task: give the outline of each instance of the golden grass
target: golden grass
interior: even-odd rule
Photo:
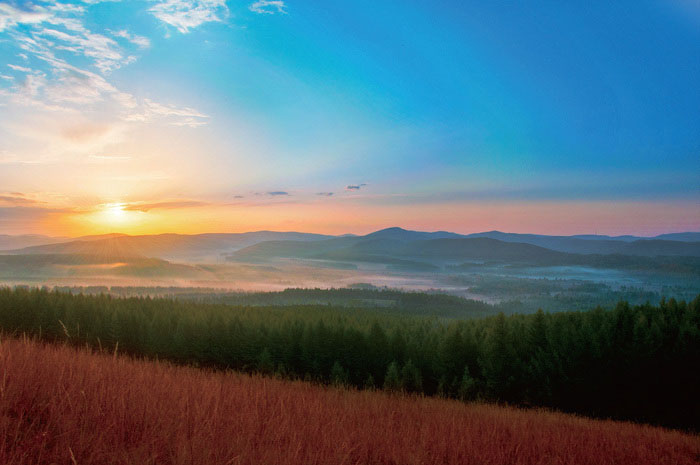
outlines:
[[[479,464],[592,464],[668,465],[699,464],[700,437],[649,426],[587,419],[553,412],[521,410],[490,405],[464,404],[455,401],[328,388],[316,385],[228,373],[218,373],[150,361],[142,361],[16,339],[6,339],[0,345],[0,463],[5,465],[34,464]]]

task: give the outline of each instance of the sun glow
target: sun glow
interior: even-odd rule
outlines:
[[[104,212],[105,216],[113,222],[119,223],[124,221],[127,215],[125,214],[127,213],[124,209],[125,204],[121,203],[113,203],[105,205]]]
[[[127,204],[120,202],[101,204],[92,215],[89,216],[89,221],[100,229],[106,228],[107,230],[112,231],[133,227],[140,222],[140,217],[142,212],[134,211],[130,210]]]

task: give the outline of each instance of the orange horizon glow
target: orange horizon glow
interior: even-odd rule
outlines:
[[[655,236],[662,233],[699,230],[700,212],[688,215],[690,206],[676,203],[606,202],[552,202],[468,203],[451,203],[380,205],[312,202],[308,203],[274,203],[263,205],[207,205],[185,208],[136,210],[128,208],[124,202],[112,202],[101,204],[87,211],[54,213],[21,232],[28,233],[77,237],[85,235],[119,233],[132,235],[174,233],[184,234],[245,232],[262,230],[293,231],[329,234],[364,234],[388,227],[398,226],[407,229],[431,231],[444,230],[460,233],[471,233],[495,230],[507,232],[559,235],[592,234]]]

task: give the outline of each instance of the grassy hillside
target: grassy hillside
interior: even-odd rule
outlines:
[[[636,424],[589,420],[545,411],[525,411],[509,408],[418,397],[329,388],[303,383],[172,366],[166,363],[141,361],[60,346],[45,346],[28,340],[4,339],[0,345],[0,369],[3,373],[0,400],[0,463],[16,465],[71,464],[188,464],[192,465],[255,464],[482,464],[501,465],[578,464],[695,465],[700,452],[699,437]]]

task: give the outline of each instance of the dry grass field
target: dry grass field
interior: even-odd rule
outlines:
[[[304,383],[227,373],[219,373],[149,361],[145,361],[17,339],[4,339],[0,345],[0,463],[7,465],[34,464],[402,464],[592,464],[668,465],[697,464],[700,460],[700,437],[644,425],[587,419],[545,411],[531,411],[479,404],[463,404],[455,401],[330,388]]]

